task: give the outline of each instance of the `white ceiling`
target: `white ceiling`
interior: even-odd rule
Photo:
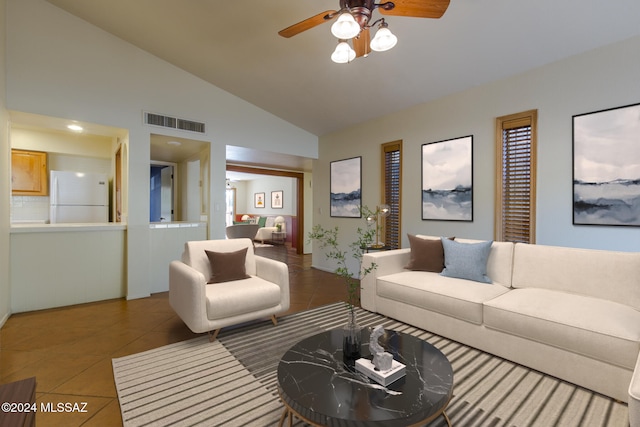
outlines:
[[[338,8],[338,0],[189,0],[47,0],[52,3],[129,42],[318,136],[361,122],[531,69],[582,52],[640,34],[640,0],[519,0],[453,0],[444,16],[440,20],[399,17],[388,17],[389,28],[400,38],[397,46],[390,51],[371,55],[343,65],[333,64],[329,58],[337,42],[330,32],[330,24],[324,24],[289,39],[281,38],[277,31],[323,11]]]
[[[127,130],[103,125],[73,120],[62,119],[35,114],[15,111],[11,111],[9,116],[12,127],[14,126],[20,128],[51,131],[73,134],[76,133],[68,128],[69,125],[78,125],[83,128],[82,133],[92,135],[117,138],[121,138],[127,135]]]

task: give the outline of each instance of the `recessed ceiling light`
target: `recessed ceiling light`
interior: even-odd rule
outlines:
[[[182,143],[178,141],[170,140],[166,142],[168,143],[167,144],[171,145],[176,146],[182,145]]]
[[[82,127],[76,124],[71,124],[67,126],[67,128],[73,131],[77,132],[81,132],[83,129]]]

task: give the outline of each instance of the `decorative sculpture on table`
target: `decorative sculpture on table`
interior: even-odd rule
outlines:
[[[387,352],[385,352],[383,347],[379,343],[379,338],[385,333],[383,325],[379,325],[374,328],[370,336],[370,340],[369,347],[371,353],[373,357],[373,363],[376,370],[383,371],[387,371],[391,369],[393,360],[393,355]]]
[[[384,351],[384,347],[380,345],[379,338],[386,333],[383,326],[379,325],[373,329],[370,335],[369,349],[373,360],[366,358],[361,358],[355,361],[355,369],[366,376],[370,379],[384,386],[386,386],[403,377],[406,375],[406,366],[394,359],[392,354]],[[390,331],[392,337],[394,332]],[[393,344],[389,343],[392,349]]]

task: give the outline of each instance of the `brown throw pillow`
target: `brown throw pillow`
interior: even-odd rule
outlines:
[[[424,271],[440,273],[444,268],[444,251],[441,239],[434,240],[421,238],[408,234],[411,250],[410,259],[409,264],[403,268],[415,271]]]
[[[245,261],[248,248],[244,248],[234,252],[217,252],[205,250],[206,254],[209,259],[211,268],[211,277],[207,284],[225,282],[250,278],[250,276],[246,274]]]

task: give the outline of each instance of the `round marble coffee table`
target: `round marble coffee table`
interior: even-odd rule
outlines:
[[[450,362],[439,350],[429,343],[407,334],[387,330],[379,341],[386,351],[394,355],[394,359],[406,365],[406,376],[386,386],[377,383],[344,364],[342,352],[342,329],[327,331],[302,340],[286,352],[279,363],[277,376],[280,396],[285,406],[279,425],[282,426],[286,419],[292,424],[294,416],[314,426],[351,426],[366,427],[371,426],[400,427],[421,426],[442,415],[450,427],[450,421],[444,412],[452,396],[453,384],[453,372]],[[362,357],[369,357],[369,332],[367,328],[363,332]]]

